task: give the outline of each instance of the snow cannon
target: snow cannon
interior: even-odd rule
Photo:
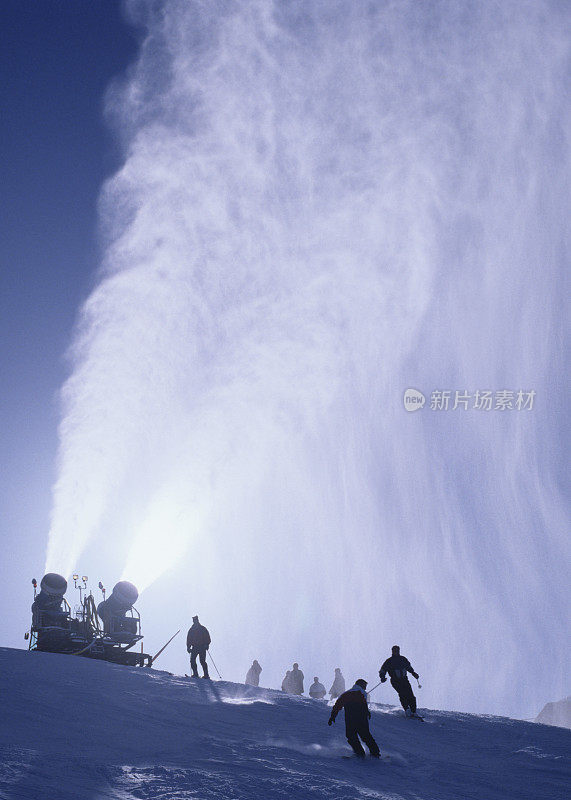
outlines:
[[[109,598],[101,602],[97,608],[97,614],[103,622],[105,633],[111,635],[121,641],[126,641],[138,633],[139,618],[134,617],[132,611],[134,604],[138,598],[138,591],[134,585],[127,581],[120,581],[115,585]],[[131,615],[127,616],[130,611]]]
[[[39,592],[35,597],[32,607],[31,647],[44,650],[57,651],[67,643],[70,633],[70,608],[64,598],[67,587],[67,580],[62,576],[55,573],[48,573],[42,579]]]
[[[64,595],[67,589],[67,580],[61,575],[54,573],[47,573],[42,579],[40,585],[40,591],[36,596],[33,605],[40,609],[53,610],[60,611]]]
[[[29,649],[87,657],[130,666],[151,666],[153,657],[143,652],[130,652],[131,648],[142,639],[139,615],[133,604],[138,600],[138,591],[131,583],[124,581],[117,583],[110,597],[106,600],[104,586],[100,583],[104,598],[97,609],[94,595],[87,589],[87,577],[83,576],[78,585],[79,575],[73,575],[74,583],[80,594],[80,603],[75,607],[73,615],[70,606],[64,596],[67,586],[66,578],[54,573],[44,575],[37,595],[37,581],[33,579],[35,598],[32,607],[32,623],[30,631],[25,638],[29,640]]]
[[[138,598],[138,591],[134,585],[127,581],[120,581],[115,585],[109,598],[100,603],[97,610],[99,616],[104,620],[106,616],[115,615],[119,615],[124,616],[132,607]]]

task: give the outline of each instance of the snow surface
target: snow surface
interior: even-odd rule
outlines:
[[[504,718],[425,710],[426,723],[406,719],[397,708],[372,704],[371,728],[384,756],[383,760],[343,760],[341,756],[349,753],[341,717],[333,727],[326,726],[329,712],[326,702],[285,695],[278,691],[218,681],[193,680],[150,669],[135,669],[78,657],[0,648],[2,703],[0,797],[4,800],[97,800],[101,798],[155,800],[211,799],[366,800],[430,800],[564,798],[571,784],[568,755],[571,733],[567,730]]]

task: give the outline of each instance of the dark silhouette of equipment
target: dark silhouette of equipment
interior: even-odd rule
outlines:
[[[127,616],[133,607],[138,598],[138,592],[135,586],[127,581],[120,581],[115,586],[109,598],[101,602],[97,608],[97,614],[103,622],[104,633],[115,637],[117,641],[126,642],[130,641],[132,637],[137,635],[139,630],[139,619],[132,614]]]
[[[152,658],[152,662],[150,663],[154,663],[157,659],[168,646],[180,632],[180,628],[166,643]]]
[[[73,575],[74,585],[79,592],[79,603],[73,611],[64,596],[67,589],[67,580],[57,573],[47,573],[42,580],[38,594],[36,580],[31,581],[34,587],[34,601],[32,605],[32,623],[29,635],[29,649],[33,650],[85,656],[132,666],[151,666],[153,658],[145,653],[129,650],[142,639],[139,614],[134,605],[138,598],[138,592],[135,586],[127,581],[121,581],[116,584],[109,598],[105,599],[106,591],[100,581],[99,586],[104,600],[96,607],[95,599],[87,587],[88,576]]]

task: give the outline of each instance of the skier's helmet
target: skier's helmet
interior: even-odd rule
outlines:
[[[367,681],[363,679],[357,679],[354,684],[359,686],[364,690],[366,690],[367,685]]]
[[[394,645],[392,648],[392,653],[393,655],[397,655],[400,654],[400,648],[398,645]]]

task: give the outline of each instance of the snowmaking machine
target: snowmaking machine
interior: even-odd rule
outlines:
[[[38,593],[36,579],[32,580],[34,591],[34,601],[32,605],[32,622],[29,636],[29,650],[78,655],[133,666],[151,666],[153,658],[145,653],[131,650],[142,638],[140,616],[134,605],[138,598],[138,592],[135,586],[127,581],[120,581],[114,587],[110,596],[106,599],[106,590],[99,581],[99,588],[103,595],[103,600],[97,607],[92,592],[87,589],[87,576],[73,575],[74,587],[79,590],[79,604],[72,610],[64,596],[67,589],[67,579],[55,573],[48,573],[42,579]]]

